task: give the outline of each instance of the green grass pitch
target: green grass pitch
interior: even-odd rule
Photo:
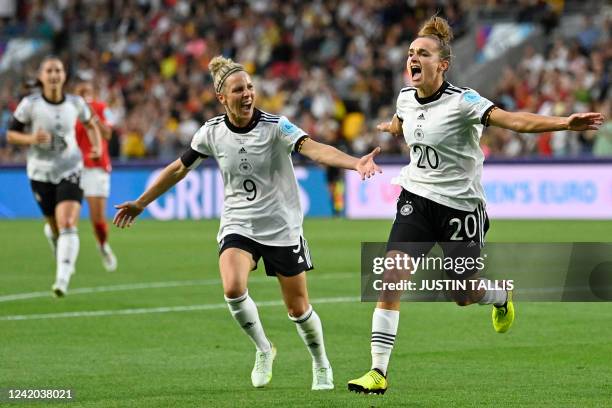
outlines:
[[[2,221],[0,229],[0,389],[15,388],[72,388],[76,401],[67,406],[92,407],[373,407],[603,407],[612,405],[612,303],[518,303],[516,324],[507,335],[496,334],[491,327],[489,306],[458,307],[453,304],[412,303],[403,305],[398,338],[390,363],[389,390],[383,397],[359,395],[346,391],[346,381],[369,370],[369,338],[373,305],[349,299],[359,296],[359,241],[385,241],[391,221],[306,220],[305,228],[316,269],[308,274],[310,295],[323,322],[328,353],[334,368],[336,388],[333,392],[310,392],[310,358],[280,302],[280,291],[274,279],[264,278],[262,267],[252,275],[249,290],[256,302],[263,302],[259,312],[268,335],[279,349],[271,385],[264,389],[253,389],[249,381],[255,350],[225,309],[217,271],[216,221],[159,222],[142,220],[129,230],[111,230],[111,242],[119,259],[119,271],[107,274],[100,263],[89,224],[85,219],[80,225],[81,252],[68,296],[64,299],[52,299],[50,289],[54,276],[54,264],[42,231],[42,221]],[[525,242],[610,241],[611,221],[493,221],[488,240]],[[27,315],[27,320],[5,320],[14,315]],[[21,300],[7,297],[26,293]]]

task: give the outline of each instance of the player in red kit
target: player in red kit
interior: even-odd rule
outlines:
[[[108,271],[115,271],[117,267],[117,260],[108,242],[108,228],[105,216],[106,204],[110,191],[110,180],[111,164],[108,149],[108,141],[113,133],[105,114],[106,106],[104,102],[95,99],[95,91],[93,83],[88,80],[80,79],[75,88],[75,93],[85,99],[92,111],[99,119],[100,128],[102,137],[101,154],[99,160],[93,160],[88,157],[91,146],[84,128],[79,121],[76,125],[77,142],[83,154],[84,167],[81,179],[81,186],[89,206],[90,216],[104,268]]]

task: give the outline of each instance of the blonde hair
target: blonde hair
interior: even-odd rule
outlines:
[[[450,43],[453,38],[453,34],[452,29],[446,19],[434,15],[422,25],[418,33],[418,37],[424,37],[433,39],[437,41],[439,46],[439,55],[442,60],[446,60],[450,62],[452,54]]]
[[[215,90],[217,93],[221,93],[224,84],[226,79],[233,73],[241,71],[245,71],[244,65],[234,62],[232,59],[221,56],[217,56],[212,59],[208,65],[209,70],[212,77]]]

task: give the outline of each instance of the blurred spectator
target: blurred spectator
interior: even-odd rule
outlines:
[[[57,51],[69,64],[71,72],[88,71],[99,83],[101,99],[107,101],[115,133],[109,145],[112,156],[127,160],[134,158],[173,158],[185,148],[193,132],[206,120],[220,113],[206,65],[214,55],[223,54],[241,61],[256,80],[260,108],[288,116],[315,137],[333,127],[339,144],[344,144],[358,155],[380,144],[386,153],[401,154],[405,149],[405,141],[375,131],[376,124],[392,117],[397,92],[403,85],[403,72],[398,71],[406,57],[408,47],[422,21],[436,12],[447,18],[458,38],[466,32],[468,25],[462,4],[471,2],[448,0],[340,0],[336,1],[254,0],[239,2],[224,0],[25,0],[16,2],[16,16],[0,23],[0,33],[45,36],[53,41]],[[497,87],[497,103],[508,108],[544,113],[588,110],[593,103],[607,98],[612,54],[609,35],[610,21],[596,27],[586,18],[584,30],[572,41],[559,39],[543,53],[529,47],[518,67],[506,69]],[[488,129],[483,140],[490,155],[511,157],[530,154],[561,155],[590,151],[592,139],[571,133],[550,135],[519,135]],[[511,0],[489,0],[484,7],[504,5],[517,12],[521,19],[544,23],[559,12],[558,1],[525,0],[517,7]],[[0,162],[23,161],[23,152],[3,145],[2,121],[12,110],[20,92],[18,81],[0,82]],[[23,67],[27,78],[36,76],[31,67]]]
[[[556,38],[544,53],[539,53],[531,46],[526,46],[523,57],[517,66],[505,68],[497,85],[494,99],[499,106],[511,110],[520,110],[547,115],[564,116],[574,112],[595,111],[610,104],[609,84],[612,65],[611,38],[600,34],[611,26],[609,19],[599,25],[582,31],[575,39]],[[584,155],[595,154],[595,145],[599,152],[605,151],[606,130],[602,129],[595,139],[586,132],[559,132],[531,135],[521,135],[511,132],[490,128],[485,130],[482,140],[490,157],[512,157],[528,155],[553,156]],[[584,22],[592,26],[596,23],[587,17]]]
[[[340,138],[350,144],[359,142],[356,136],[350,142],[343,133],[346,128],[354,133],[354,118],[361,118],[360,132],[370,132],[364,119],[376,115],[382,107],[393,104],[401,73],[392,71],[407,54],[407,47],[421,21],[438,10],[449,19],[458,38],[465,31],[466,23],[459,1],[352,0],[303,2],[298,0],[282,0],[235,2],[224,0],[130,0],[126,1],[108,0],[27,0],[19,3],[25,31],[46,30],[61,54],[69,59],[72,71],[88,71],[101,82],[101,96],[114,114],[120,145],[119,153],[123,159],[175,155],[189,142],[190,133],[205,120],[220,113],[207,73],[207,65],[211,57],[221,53],[241,61],[255,78],[261,107],[272,112],[290,116],[304,129],[313,118],[318,123],[334,122]]]

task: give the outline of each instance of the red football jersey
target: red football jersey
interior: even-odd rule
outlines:
[[[108,148],[108,141],[102,137],[101,143],[102,141],[101,149],[102,153],[100,159],[93,161],[89,156],[91,148],[91,144],[85,128],[78,120],[76,126],[76,134],[77,142],[83,155],[84,167],[93,168],[99,167],[110,173],[111,169],[111,163]],[[92,110],[98,117],[102,123],[107,124],[104,114],[106,107],[104,102],[93,100],[89,105]]]

